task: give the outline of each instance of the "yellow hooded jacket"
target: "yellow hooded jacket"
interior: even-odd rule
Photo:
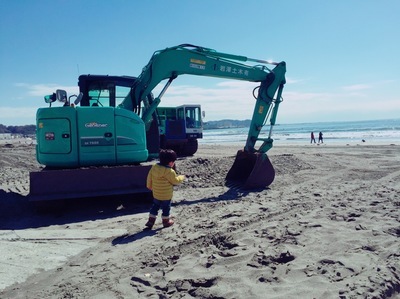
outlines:
[[[173,186],[181,183],[184,179],[184,175],[177,175],[175,171],[171,167],[165,166],[158,164],[154,164],[150,170],[147,177],[147,183],[146,185],[148,189],[152,190],[154,198],[160,200],[171,200],[173,195]]]

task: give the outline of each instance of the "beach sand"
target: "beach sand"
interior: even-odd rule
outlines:
[[[151,203],[144,198],[127,198],[75,201],[39,213],[27,203],[26,196],[29,192],[29,171],[41,169],[35,160],[34,146],[26,143],[0,144],[0,298],[400,298],[400,145],[308,145],[287,146],[276,144],[268,153],[276,172],[275,180],[269,188],[256,192],[247,192],[225,186],[224,179],[240,146],[202,145],[195,156],[177,160],[178,172],[186,175],[186,181],[175,189],[172,211],[176,224],[169,228],[162,228],[160,218],[153,230],[143,230]]]

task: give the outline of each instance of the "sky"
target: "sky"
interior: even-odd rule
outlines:
[[[82,74],[98,74],[138,76],[155,51],[186,43],[214,49],[221,52],[266,60],[287,62],[286,83],[277,119],[280,124],[334,121],[351,121],[400,118],[400,4],[399,0],[341,0],[331,1],[309,0],[204,0],[200,1],[182,0],[112,0],[0,0],[0,123],[7,126],[35,124],[35,113],[38,108],[47,107],[43,97],[63,88],[70,94],[77,93],[78,76]],[[255,102],[252,93],[255,83],[234,80],[182,75],[176,79],[161,100],[161,107],[188,104],[200,104],[205,112],[205,121],[228,119],[244,120],[252,117]]]

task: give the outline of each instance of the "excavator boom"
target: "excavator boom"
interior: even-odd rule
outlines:
[[[275,124],[279,106],[281,102],[283,88],[285,83],[286,62],[274,62],[218,52],[211,49],[185,44],[155,52],[132,88],[130,96],[125,98],[119,107],[131,110],[138,111],[143,103],[145,109],[142,119],[148,125],[151,121],[151,116],[161,100],[162,96],[173,80],[180,75],[184,74],[241,80],[260,83],[246,143],[243,150],[238,151],[235,161],[227,176],[227,182],[239,183],[243,188],[258,188],[270,185],[274,179],[275,172],[266,154],[268,150],[272,148],[273,141],[271,137],[272,129]],[[148,94],[162,81],[167,79],[168,81],[161,93],[151,104],[147,99]],[[269,119],[269,133],[267,137],[260,138],[261,129],[267,124]],[[247,65],[240,62],[250,62],[260,63],[256,65]],[[266,65],[273,65],[274,69],[269,69]],[[256,148],[256,142],[262,143]]]

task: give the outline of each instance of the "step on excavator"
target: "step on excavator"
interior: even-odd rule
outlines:
[[[103,196],[148,192],[145,186],[146,178],[152,159],[156,159],[160,148],[165,147],[165,137],[160,133],[161,123],[159,114],[157,110],[162,98],[174,79],[182,75],[190,75],[222,78],[261,83],[253,91],[255,104],[247,139],[244,148],[238,151],[234,162],[226,177],[227,186],[239,186],[244,189],[256,189],[268,187],[274,181],[275,171],[266,153],[273,146],[272,129],[275,124],[285,82],[286,62],[274,62],[219,52],[208,48],[186,44],[155,51],[150,60],[138,77],[114,76],[80,77],[80,91],[79,95],[67,96],[66,90],[58,90],[51,95],[45,96],[45,101],[51,106],[38,109],[36,117],[37,135],[36,156],[39,163],[45,166],[43,170],[30,173],[30,189],[29,200],[36,201]],[[153,97],[153,91],[162,81],[166,82],[158,96]],[[268,134],[266,137],[260,137],[261,130],[266,126]],[[63,106],[54,107],[50,104],[56,101],[64,102]],[[197,137],[187,135],[187,140]],[[197,142],[193,151],[197,151]],[[177,125],[173,130],[180,130]]]

